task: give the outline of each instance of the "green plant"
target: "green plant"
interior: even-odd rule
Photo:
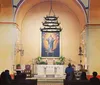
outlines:
[[[62,57],[59,57],[60,62],[64,62],[65,61],[65,57],[61,56]]]
[[[39,56],[37,59],[37,64],[48,64],[46,62],[41,59],[43,58]]]
[[[20,69],[21,67],[20,63],[19,65],[18,63],[16,66],[16,69]]]
[[[19,64],[15,65],[18,66],[22,66]]]
[[[54,63],[57,65],[61,65],[61,62],[57,61]]]
[[[55,62],[55,64],[59,65],[64,64],[65,60],[65,57],[61,56],[60,56],[58,61]]]
[[[39,56],[37,59],[40,63],[42,61],[42,57]]]
[[[38,64],[48,64],[46,62],[42,61]]]

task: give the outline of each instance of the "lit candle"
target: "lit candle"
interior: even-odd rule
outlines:
[[[53,64],[55,64],[55,58],[53,58]]]
[[[46,57],[46,62],[47,64],[48,60]]]

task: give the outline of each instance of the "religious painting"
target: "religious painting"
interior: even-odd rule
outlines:
[[[59,32],[52,32],[54,33],[48,32],[42,32],[42,47],[41,56],[44,57],[59,57],[60,53],[60,49],[59,51],[60,45],[60,39]]]

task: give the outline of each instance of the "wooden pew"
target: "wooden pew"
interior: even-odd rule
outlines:
[[[37,85],[37,79],[31,80],[33,79],[29,79],[27,80],[22,80],[18,82],[19,81],[15,81],[13,80],[11,85]]]
[[[87,80],[82,80],[84,81],[80,80],[76,80],[70,81],[64,80],[64,85],[91,85],[89,81]]]

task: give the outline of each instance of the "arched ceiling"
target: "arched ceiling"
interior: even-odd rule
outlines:
[[[62,6],[62,4],[66,6],[66,8],[68,8],[73,14],[74,15],[76,16],[79,21],[81,27],[83,30],[85,23],[86,25],[86,19],[87,21],[86,16],[84,9],[80,4],[78,1],[79,0],[51,0],[53,1],[52,4],[54,2],[61,3]],[[16,12],[15,16],[16,22],[19,26],[19,29],[21,29],[21,25],[24,18],[24,17],[28,11],[37,5],[42,4],[40,3],[50,2],[50,0],[33,0],[35,1],[31,0],[23,0],[23,2],[21,2],[17,10],[16,11]]]

